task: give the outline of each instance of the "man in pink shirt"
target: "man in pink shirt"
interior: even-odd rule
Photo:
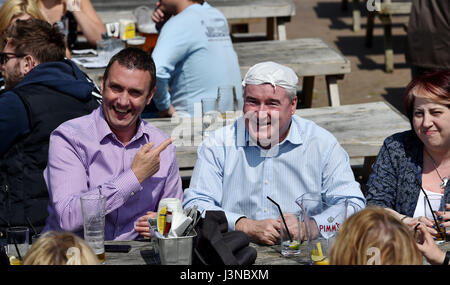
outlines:
[[[159,201],[163,198],[174,197],[181,199],[183,194],[176,156],[175,146],[171,145],[172,140],[162,131],[142,120],[140,116],[146,105],[150,103],[155,90],[155,65],[150,55],[137,49],[129,48],[121,51],[113,57],[106,68],[102,84],[102,105],[90,114],[61,124],[52,134],[50,138],[49,157],[44,176],[50,196],[49,215],[43,232],[50,230],[69,231],[83,236],[83,222],[80,201],[80,195],[87,193],[100,193],[106,197],[105,240],[132,240],[141,235],[148,236],[149,232],[145,222],[148,216],[155,215]]]

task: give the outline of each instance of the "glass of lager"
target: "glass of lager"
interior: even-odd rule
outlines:
[[[93,250],[97,256],[100,263],[104,263],[106,259],[104,245],[105,210],[106,197],[100,194],[86,194],[81,197],[81,205],[83,218],[84,232],[84,239]]]

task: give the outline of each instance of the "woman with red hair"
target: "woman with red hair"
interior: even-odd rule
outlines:
[[[435,215],[437,223],[432,219],[424,218],[426,209],[423,198],[433,195],[439,196],[449,210],[450,195],[450,71],[433,71],[422,75],[412,80],[406,89],[404,97],[405,108],[413,130],[392,135],[386,139],[378,155],[367,184],[367,205],[377,205],[388,209],[406,224],[413,225],[420,221],[433,236],[437,234],[436,227],[450,227],[450,211],[440,211]]]

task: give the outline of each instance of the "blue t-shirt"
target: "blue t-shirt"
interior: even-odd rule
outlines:
[[[190,5],[180,13],[170,18],[161,29],[157,43],[152,55],[156,65],[157,75],[156,92],[154,98],[155,104],[159,110],[167,110],[171,103],[179,115],[194,115],[194,104],[199,103],[197,110],[201,111],[201,98],[216,97],[218,86],[231,85],[235,86],[239,110],[243,105],[241,77],[237,55],[233,48],[228,29],[228,23],[222,13],[205,2],[203,5],[197,4]],[[231,106],[232,98],[228,98],[229,102],[224,104]]]

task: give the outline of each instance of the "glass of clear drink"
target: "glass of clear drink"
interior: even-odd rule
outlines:
[[[301,218],[299,213],[285,213],[284,218],[289,229],[289,235],[285,225],[281,220],[280,240],[281,244],[281,254],[284,256],[293,256],[297,255],[301,253],[300,247],[301,241]]]
[[[205,98],[201,99],[202,111],[202,134],[204,138],[208,137],[210,133],[212,130],[214,124],[215,124],[219,114],[217,110],[217,106],[218,101],[216,97],[213,97],[209,98]]]
[[[83,218],[84,232],[84,239],[93,250],[97,256],[100,263],[104,263],[106,259],[104,247],[104,237],[105,217],[105,213],[106,197],[100,194],[86,194],[81,197],[81,205]]]
[[[17,226],[19,227],[12,227],[8,228],[6,232],[7,236],[7,254],[10,259],[11,265],[18,265],[22,264],[23,259],[30,247],[29,240],[30,233],[28,227],[23,227]]]

